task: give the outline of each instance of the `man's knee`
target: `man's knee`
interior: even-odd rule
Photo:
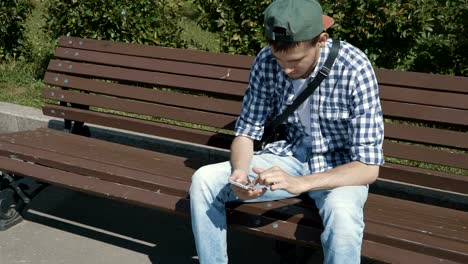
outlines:
[[[321,209],[321,213],[325,229],[322,235],[322,239],[327,240],[332,240],[335,247],[339,245],[346,247],[347,246],[360,244],[362,240],[364,227],[363,214],[363,208],[353,203],[330,199],[326,201],[324,205]]]
[[[196,191],[194,190],[201,191],[211,189],[213,186],[226,184],[229,176],[229,169],[223,164],[210,164],[212,165],[207,165],[200,168],[192,175],[191,180],[191,192]]]

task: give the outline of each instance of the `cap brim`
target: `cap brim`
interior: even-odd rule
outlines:
[[[331,27],[334,23],[334,21],[332,17],[325,15],[324,14],[322,18],[323,22],[324,30],[325,30]]]

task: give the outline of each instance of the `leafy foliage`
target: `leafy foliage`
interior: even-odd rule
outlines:
[[[184,43],[180,37],[181,30],[177,23],[180,18],[180,13],[181,1],[166,0],[141,0],[137,1],[129,0],[49,0],[46,13],[47,29],[53,39],[63,35],[67,35],[97,39],[101,39],[145,44],[151,44],[178,47],[184,47]]]
[[[335,18],[335,24],[329,31],[332,37],[347,41],[364,50],[376,67],[383,68],[468,76],[468,38],[467,28],[468,18],[468,0],[397,0],[393,1],[371,0],[347,0],[339,1],[323,0],[321,2],[325,13]],[[194,0],[202,14],[199,23],[202,27],[214,32],[220,32],[222,37],[222,50],[229,53],[248,54],[254,55],[265,45],[263,37],[263,11],[272,0],[244,0],[240,1],[228,0]]]
[[[25,43],[24,36],[24,23],[27,17],[30,13],[33,7],[31,0],[1,0],[0,3],[0,60],[1,60],[9,56],[16,57],[21,55]]]

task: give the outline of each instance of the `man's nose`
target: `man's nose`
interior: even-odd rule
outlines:
[[[288,75],[294,71],[294,67],[285,67],[284,70],[285,74]]]

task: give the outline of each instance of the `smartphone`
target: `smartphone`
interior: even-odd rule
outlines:
[[[256,189],[255,187],[249,184],[245,184],[245,185],[241,183],[235,181],[231,179],[229,179],[229,183],[230,183],[236,186],[246,190],[252,190]]]

